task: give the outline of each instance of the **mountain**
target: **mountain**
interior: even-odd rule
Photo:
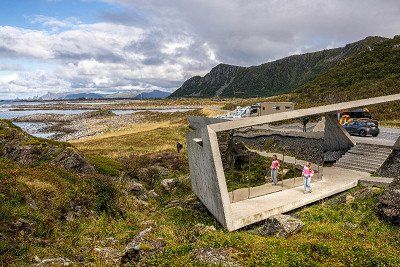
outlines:
[[[94,93],[78,93],[74,94],[70,94],[66,95],[63,99],[71,100],[76,99],[103,99],[104,97],[103,95]]]
[[[69,93],[55,93],[49,92],[44,95],[38,98],[40,100],[52,100],[61,99],[65,98],[68,94]]]
[[[313,80],[301,86],[297,90],[286,96],[280,96],[281,100],[294,101],[301,107],[306,107],[318,105],[328,104],[346,101],[400,93],[400,35],[395,37],[373,45],[367,50],[361,52],[341,62],[334,67],[317,77]],[[368,107],[374,116],[378,119],[384,119],[388,121],[399,121],[400,102],[388,104]]]
[[[134,99],[160,99],[168,97],[171,93],[159,90],[144,91],[142,90],[130,90],[128,91],[118,92],[114,93],[102,94],[94,93],[88,92],[90,93],[53,93],[49,92],[46,94],[38,98],[40,100],[64,100],[85,99],[123,99],[121,98],[129,99],[127,98]]]
[[[386,38],[374,36],[376,37],[368,37],[360,41],[349,44],[344,47],[324,50],[316,52],[290,56],[282,59],[256,66],[246,67],[235,66],[224,64],[219,64],[203,77],[197,76],[191,78],[182,84],[183,85],[170,95],[170,98],[187,97],[241,97],[272,96],[290,92],[307,83],[313,80],[318,76],[350,57],[363,51],[367,51],[375,44],[383,42]]]
[[[154,91],[147,92],[143,92],[133,98],[135,99],[160,99],[167,98],[172,93],[159,90],[152,90]]]

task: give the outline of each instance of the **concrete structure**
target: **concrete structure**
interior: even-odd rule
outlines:
[[[294,103],[292,102],[261,102],[251,107],[251,112],[250,116],[260,116],[269,115],[271,114],[283,112],[290,111],[294,110]]]
[[[356,186],[359,179],[370,175],[368,173],[353,171],[336,167],[324,168],[324,176],[323,180],[315,184],[313,193],[304,195],[301,187],[294,188],[237,202],[231,203],[227,188],[217,137],[218,132],[264,124],[316,115],[323,115],[335,113],[339,110],[352,109],[377,104],[382,104],[400,100],[400,94],[392,95],[311,108],[291,111],[256,117],[252,117],[234,121],[223,122],[207,125],[187,134],[186,140],[187,142],[191,181],[193,190],[202,202],[224,227],[231,231],[262,220],[272,215],[292,210]]]

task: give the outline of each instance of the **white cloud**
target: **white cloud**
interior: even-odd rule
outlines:
[[[342,45],[359,40],[371,35],[378,35],[392,37],[400,32],[400,1],[394,0],[381,1],[369,0],[356,0],[352,1],[342,0],[267,0],[263,1],[255,0],[244,1],[240,0],[175,0],[169,1],[147,0],[103,0],[112,3],[118,3],[133,9],[141,8],[145,12],[151,16],[153,23],[165,28],[178,28],[191,34],[210,46],[222,62],[233,64],[252,65],[283,57],[293,52],[306,52],[325,48],[332,44]]]
[[[173,0],[169,1],[147,0],[103,0],[114,4],[123,5],[123,12],[105,11],[102,22],[85,24],[73,17],[60,20],[55,18],[37,15],[27,19],[36,26],[40,25],[41,31],[10,26],[0,27],[0,60],[13,62],[35,60],[53,68],[41,68],[39,62],[37,68],[33,69],[23,65],[20,71],[9,64],[0,65],[0,95],[14,90],[20,92],[38,92],[67,90],[74,91],[96,90],[101,91],[138,89],[148,87],[173,89],[177,87],[186,79],[194,75],[203,75],[219,62],[248,66],[262,63],[292,54],[339,46],[373,35],[378,35],[390,37],[400,32],[400,2],[393,0],[382,1],[366,0],[347,1],[343,0],[289,0],[268,0],[264,1],[252,0]],[[10,82],[10,73],[15,73],[19,76]]]
[[[30,16],[26,18],[33,24],[39,24],[47,28],[49,28],[53,31],[57,31],[61,29],[62,28],[70,28],[74,27],[79,24],[81,24],[80,20],[74,17],[70,17],[62,20],[57,19],[57,18],[45,16],[43,15],[33,15],[35,16]]]
[[[8,26],[0,27],[0,57],[16,60],[21,59],[33,59],[46,64],[50,62],[56,67],[51,70],[20,71],[16,80],[0,83],[0,92],[23,92],[34,91],[39,95],[48,91],[63,91],[74,90],[78,91],[99,90],[127,90],[143,88],[143,84],[156,88],[165,88],[171,90],[177,87],[179,83],[198,72],[197,66],[192,72],[192,66],[199,64],[203,67],[202,72],[206,72],[210,67],[217,63],[210,53],[210,48],[196,43],[190,36],[183,34],[168,36],[157,30],[141,28],[134,26],[109,23],[77,24],[59,31],[33,30]],[[5,71],[12,66],[2,66]],[[53,20],[46,18],[49,22]]]

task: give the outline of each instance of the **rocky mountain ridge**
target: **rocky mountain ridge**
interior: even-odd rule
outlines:
[[[262,96],[267,97],[287,93],[312,80],[321,74],[343,61],[360,52],[372,49],[373,45],[384,41],[387,38],[373,36],[347,45],[343,47],[298,55],[294,55],[281,59],[256,66],[246,67],[235,66],[226,64],[219,64],[203,77],[195,76],[183,83],[183,85],[170,95],[170,98],[187,97],[253,97]]]

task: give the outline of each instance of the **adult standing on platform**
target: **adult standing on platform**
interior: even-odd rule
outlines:
[[[278,181],[278,172],[280,167],[280,163],[276,155],[273,155],[272,160],[271,167],[270,165],[272,181],[274,185],[276,185]]]
[[[313,192],[312,191],[311,184],[311,179],[314,174],[314,172],[313,170],[310,162],[307,162],[305,166],[304,165],[302,173],[304,180],[304,194]]]

